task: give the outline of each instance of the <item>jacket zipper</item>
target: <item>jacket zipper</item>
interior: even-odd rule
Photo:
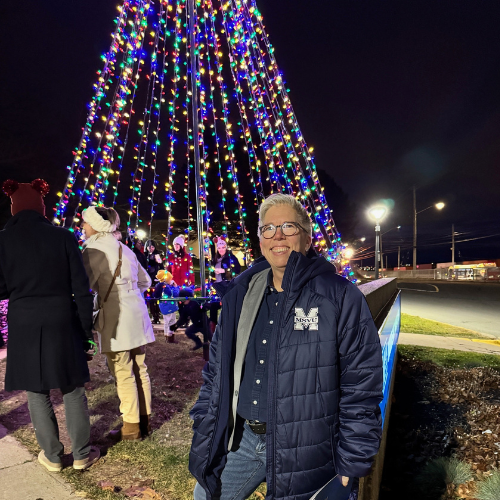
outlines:
[[[222,393],[224,383],[222,375],[220,378],[221,382],[220,383],[219,404],[217,406],[217,411],[215,417],[214,430],[209,444],[208,451],[208,459],[206,464],[202,472],[202,476],[211,495],[214,495],[209,485],[205,482],[206,476],[206,471],[210,462],[210,458],[215,437],[217,429],[220,412],[220,396]],[[221,339],[223,338],[219,337],[218,341],[220,346]],[[222,352],[221,354],[220,362],[222,366]],[[222,333],[222,329],[219,329],[219,333]]]
[[[283,303],[285,303],[288,297],[289,285],[298,256],[292,255],[289,259],[290,268],[288,268],[283,279],[283,295],[280,299],[278,319],[273,330],[271,353],[274,357],[275,361],[272,375],[273,377],[272,382],[269,386],[270,390],[268,400],[268,406],[269,414],[268,423],[271,429],[271,441],[270,439],[271,449],[266,458],[267,465],[266,470],[269,469],[272,483],[272,494],[271,498],[275,498],[276,494],[276,479],[275,475],[276,453],[275,439],[276,435],[275,423],[276,417],[276,409],[277,405],[276,401],[278,360],[277,357],[279,333],[281,331],[283,314]]]

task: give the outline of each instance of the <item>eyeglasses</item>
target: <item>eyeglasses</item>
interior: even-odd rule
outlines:
[[[260,235],[266,239],[270,239],[274,237],[278,228],[280,228],[283,235],[288,237],[296,235],[301,228],[304,231],[306,231],[301,225],[295,222],[285,222],[280,225],[269,224],[261,226],[259,228]]]

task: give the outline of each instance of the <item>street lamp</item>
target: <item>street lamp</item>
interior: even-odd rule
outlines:
[[[138,230],[137,230],[136,234],[139,239],[142,240],[146,237],[147,233],[144,230],[140,229]]]
[[[344,257],[346,260],[350,260],[353,257],[354,253],[354,249],[352,248],[346,248],[343,252]]]
[[[371,219],[375,221],[376,225],[375,226],[376,239],[375,250],[375,279],[379,278],[380,247],[380,221],[384,218],[387,213],[387,208],[381,205],[372,207],[368,210],[368,214]]]
[[[380,259],[382,264],[382,268],[384,267],[384,263],[383,244],[383,239],[382,237],[389,232],[395,229],[401,229],[401,226],[397,226],[388,230],[381,234],[380,235]],[[386,268],[388,267],[387,264],[387,255],[386,258]]]
[[[413,228],[413,270],[415,271],[417,268],[417,215],[433,207],[439,210],[443,209],[446,203],[440,202],[436,203],[424,209],[417,212],[416,205],[416,189],[414,186],[413,191],[413,212],[414,218],[413,216],[414,221]]]

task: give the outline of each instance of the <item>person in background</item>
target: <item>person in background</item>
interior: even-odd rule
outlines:
[[[204,313],[202,306],[188,296],[184,302],[184,307],[180,311],[180,316],[178,321],[171,326],[171,330],[175,332],[179,328],[187,326],[185,333],[187,337],[194,341],[195,344],[192,350],[196,350],[202,348],[204,344],[196,334],[197,333],[203,333]],[[192,324],[188,325],[190,319]]]
[[[139,238],[136,237],[132,239],[132,248],[133,252],[135,255],[139,264],[146,270],[147,270],[148,264],[146,256],[144,252],[144,245],[143,241]]]
[[[175,339],[175,334],[171,331],[170,326],[176,323],[176,313],[179,309],[177,301],[171,300],[172,301],[164,300],[179,296],[179,287],[176,286],[171,273],[167,271],[159,270],[156,276],[159,282],[155,287],[154,298],[157,299],[165,299],[160,301],[159,308],[163,316],[164,324],[164,335],[166,338],[168,343],[179,343]]]
[[[3,185],[4,192],[12,199],[11,211],[13,216],[0,233],[0,300],[9,299],[8,326],[9,338],[5,385],[5,391],[26,390],[30,415],[41,451],[37,460],[50,472],[61,472],[64,447],[60,441],[58,424],[50,398],[50,389],[60,389],[63,395],[68,432],[71,439],[74,469],[86,469],[98,460],[101,452],[90,444],[90,422],[84,384],[90,380],[87,362],[91,357],[86,354],[92,349],[92,297],[78,244],[73,233],[63,228],[55,227],[46,219],[43,198],[50,189],[45,181],[38,179],[29,184],[8,180]]]
[[[157,249],[154,241],[149,239],[146,243],[146,250],[145,254],[147,261],[147,271],[152,281],[156,278],[156,275],[161,268],[162,270],[163,264],[161,254]]]
[[[226,287],[233,278],[240,273],[241,267],[238,260],[227,247],[227,243],[223,235],[212,239],[213,243],[211,264],[214,268],[216,281],[214,287],[218,295],[222,295]],[[221,305],[221,301],[212,301],[207,305],[209,312],[210,330],[213,335],[217,324],[218,315]]]
[[[122,429],[113,435],[123,440],[136,441],[150,434],[151,396],[151,385],[145,361],[145,346],[155,340],[152,326],[142,294],[151,286],[151,280],[145,269],[140,265],[134,252],[115,239],[114,234],[120,222],[118,215],[112,208],[91,206],[82,212],[84,239],[83,261],[89,277],[91,289],[98,294],[102,307],[99,314],[103,316],[94,327],[98,331],[100,351],[105,354],[110,371],[115,379],[123,422]]]
[[[185,240],[183,236],[177,236],[173,241],[174,252],[170,253],[167,260],[167,265],[166,269],[173,275],[174,282],[180,287],[193,287],[195,284],[195,279],[192,258],[186,251],[185,246]]]
[[[162,260],[160,252],[156,248],[156,243],[152,240],[148,240],[146,243],[146,250],[145,254],[147,263],[147,271],[151,279],[153,287],[149,290],[148,294],[149,300],[148,299],[150,313],[152,317],[153,324],[159,324],[160,320],[160,310],[158,301],[154,299],[154,295],[155,289],[154,290],[156,276],[158,272],[163,266]]]
[[[267,482],[267,498],[286,500],[309,500],[316,492],[337,475],[345,488],[352,478],[365,476],[370,472],[373,459],[379,448],[382,433],[380,403],[382,399],[383,373],[380,340],[365,298],[355,285],[337,274],[334,266],[323,257],[318,257],[312,248],[312,224],[307,212],[293,196],[274,193],[260,206],[258,235],[263,256],[249,269],[232,281],[223,297],[221,316],[211,343],[209,361],[203,369],[203,384],[198,399],[190,413],[193,423],[194,433],[189,460],[189,469],[198,482],[194,491],[194,500],[244,500],[263,482]]]
[[[231,251],[227,249],[227,244],[226,239],[222,236],[212,238],[215,246],[215,251],[213,251],[212,266],[214,267],[215,271],[216,282],[226,281],[230,281],[241,272],[241,267],[237,258],[233,255]]]

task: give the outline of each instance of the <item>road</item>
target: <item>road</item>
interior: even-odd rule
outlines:
[[[402,291],[402,312],[409,314],[458,326],[500,338],[500,283],[445,282],[441,281],[404,281],[400,280],[397,285]]]

